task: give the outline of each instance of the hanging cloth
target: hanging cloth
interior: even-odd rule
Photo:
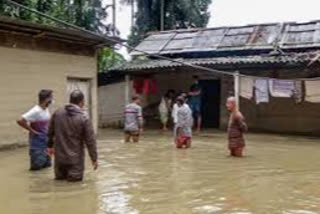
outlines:
[[[151,79],[150,82],[150,93],[154,95],[157,95],[158,93],[158,85],[156,80],[155,79]]]
[[[301,81],[294,81],[294,85],[295,87],[293,96],[296,102],[297,103],[301,103],[303,100],[303,82]]]
[[[135,90],[136,94],[142,94],[143,92],[144,84],[144,80],[140,78],[138,79],[134,79],[133,83],[133,87]]]
[[[271,79],[273,80],[269,80],[269,87],[271,96],[276,97],[289,98],[293,96],[295,89],[295,82],[292,80],[281,80]]]
[[[267,79],[256,79],[255,82],[255,94],[256,102],[257,104],[262,103],[268,103],[269,101],[268,81]]]
[[[251,100],[253,96],[254,80],[255,79],[248,77],[241,77],[240,80],[240,96],[250,100],[250,98]]]
[[[158,92],[158,86],[156,80],[152,79],[144,79],[143,84],[143,94],[147,96],[151,94],[156,95]]]
[[[320,103],[320,81],[305,81],[306,95],[305,99],[307,102],[316,103]]]

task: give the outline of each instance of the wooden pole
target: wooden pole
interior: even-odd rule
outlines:
[[[160,7],[161,12],[160,10],[160,17],[161,15],[160,19],[160,23],[161,21],[160,26],[160,31],[163,31],[164,29],[164,0],[161,0],[161,6],[160,4],[161,9]]]
[[[129,75],[125,75],[125,105],[129,104],[130,100],[130,77]]]
[[[131,0],[131,26],[133,29],[134,25],[134,15],[135,17],[134,10],[134,0]]]
[[[240,111],[240,76],[239,71],[235,71],[234,76],[234,94],[236,101],[237,106]]]
[[[116,36],[116,0],[113,0],[112,9],[113,7],[113,35]]]

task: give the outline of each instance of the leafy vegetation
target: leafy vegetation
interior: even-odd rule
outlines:
[[[163,0],[164,16],[164,30],[182,29],[198,27],[205,27],[209,21],[210,15],[208,11],[209,6],[213,0]],[[129,38],[129,44],[135,46],[145,37],[148,32],[153,31],[159,31],[161,28],[161,0],[123,0],[125,3],[132,4],[132,1],[136,1],[135,2],[137,6],[137,11],[135,15],[135,26],[133,26],[131,34]]]

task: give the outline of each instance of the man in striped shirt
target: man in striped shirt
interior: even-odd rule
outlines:
[[[132,98],[132,102],[128,105],[126,106],[124,114],[125,116],[124,122],[125,142],[131,142],[131,138],[136,144],[139,140],[139,136],[143,130],[143,120],[142,109],[140,105],[140,100],[138,96],[133,96]]]

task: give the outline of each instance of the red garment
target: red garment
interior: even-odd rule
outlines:
[[[238,157],[242,157],[243,155],[243,151],[245,147],[245,145],[244,144],[240,144],[236,145],[238,144],[232,145],[233,144],[229,145],[230,155],[233,156]]]
[[[188,141],[192,140],[191,139],[191,137],[181,136],[179,136],[177,140],[177,143],[176,144],[177,148],[183,148],[183,146],[188,146]]]
[[[152,79],[145,79],[143,82],[143,94],[146,95],[152,94],[155,95],[158,93],[158,86],[156,80]]]
[[[155,95],[158,94],[158,85],[156,80],[152,79],[150,81],[150,86],[149,84],[150,88],[150,93]]]
[[[134,79],[133,83],[133,87],[135,90],[136,94],[141,94],[143,93],[144,85],[144,80],[142,79]]]

